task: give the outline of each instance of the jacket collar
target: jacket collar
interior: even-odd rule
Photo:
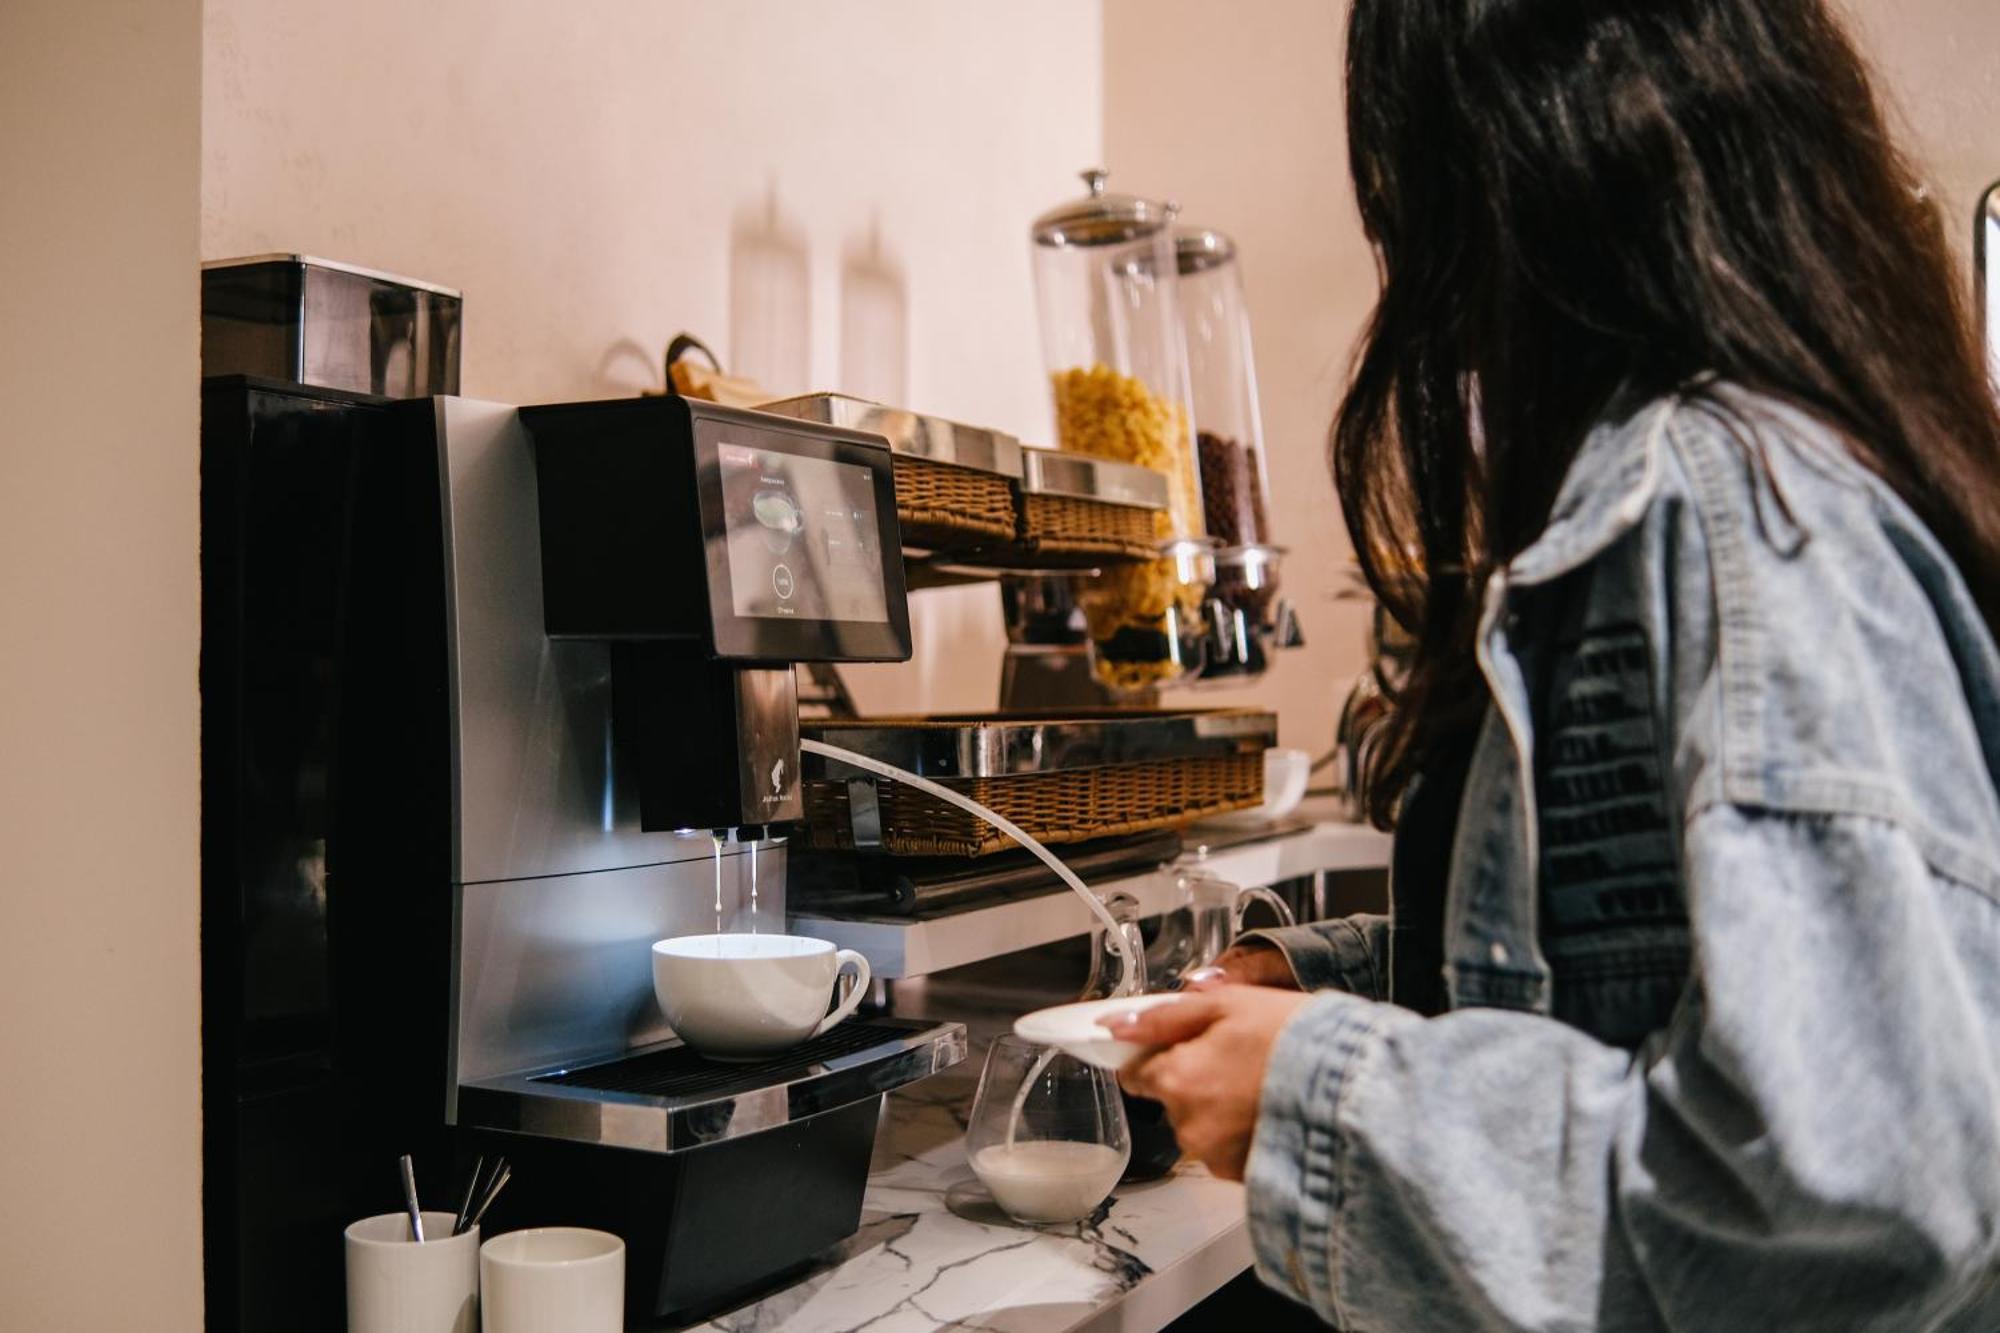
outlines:
[[[1664,470],[1667,426],[1684,399],[1677,395],[1653,402],[1623,420],[1601,424],[1590,432],[1568,469],[1544,531],[1506,566],[1506,580],[1513,585],[1546,583],[1583,566],[1639,524],[1658,491]]]

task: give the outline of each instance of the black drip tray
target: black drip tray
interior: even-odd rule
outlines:
[[[910,1026],[851,1020],[763,1062],[729,1062],[708,1060],[686,1046],[673,1046],[606,1063],[541,1075],[532,1081],[564,1087],[639,1096],[674,1098],[702,1095],[727,1096],[789,1082],[821,1065],[910,1037]]]

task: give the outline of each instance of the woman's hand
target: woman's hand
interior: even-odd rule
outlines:
[[[1164,1048],[1129,1064],[1120,1074],[1120,1082],[1131,1093],[1163,1103],[1181,1146],[1222,1179],[1241,1180],[1246,1167],[1269,1055],[1282,1027],[1311,996],[1259,986],[1224,985],[1103,1022],[1118,1039]]]
[[[1298,984],[1289,961],[1283,952],[1272,944],[1252,941],[1231,946],[1212,963],[1187,975],[1185,988],[1193,990],[1209,990],[1229,984],[1297,990]]]

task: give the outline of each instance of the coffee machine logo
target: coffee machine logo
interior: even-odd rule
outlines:
[[[785,760],[781,758],[773,762],[770,774],[771,791],[766,800],[770,803],[775,804],[782,800],[785,780]]]

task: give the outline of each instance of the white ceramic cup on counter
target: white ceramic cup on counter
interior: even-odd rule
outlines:
[[[820,939],[793,935],[711,934],[660,940],[651,947],[656,998],[670,1026],[682,1040],[704,1056],[745,1061],[772,1055],[828,1030],[852,1014],[863,999],[872,974],[865,956]],[[844,1000],[829,1014],[827,1009],[842,970],[851,967],[855,978]]]
[[[550,1227],[504,1233],[486,1242],[479,1250],[478,1264],[484,1297],[484,1333],[623,1333],[625,1298],[625,1245],[618,1235],[584,1228]]]
[[[480,1333],[479,1276],[479,1233],[477,1228],[453,1237],[454,1214],[428,1211],[422,1214],[427,1241],[420,1243],[411,1238],[409,1214],[401,1212],[370,1217],[353,1223],[345,1230],[347,1333]]]

